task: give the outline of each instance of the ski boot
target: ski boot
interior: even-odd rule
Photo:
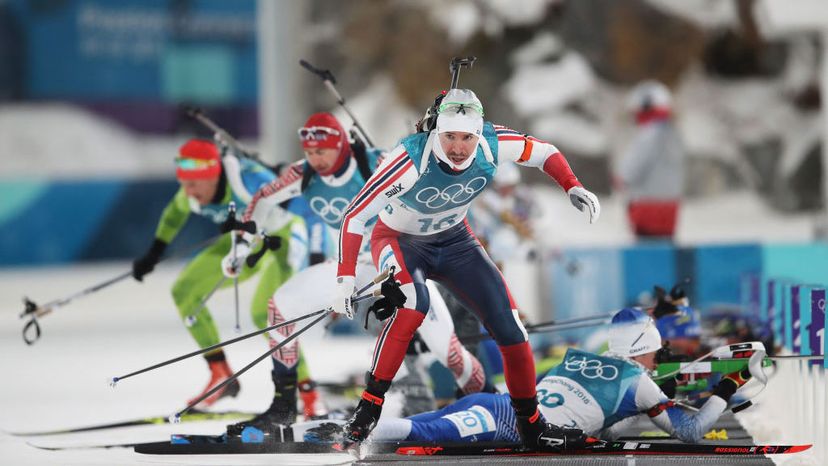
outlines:
[[[538,409],[536,399],[512,399],[512,403],[515,408],[517,427],[525,447],[531,450],[547,452],[558,452],[566,450],[573,450],[582,449],[588,444],[589,439],[581,429],[561,427],[548,423]],[[526,413],[531,405],[533,405],[534,413],[528,416],[520,413]]]
[[[301,398],[303,406],[303,415],[306,421],[313,420],[324,419],[328,417],[328,409],[322,401],[315,382],[310,379],[306,379],[298,383],[299,397]]]
[[[368,382],[354,413],[342,428],[342,437],[338,442],[334,444],[334,449],[341,451],[354,450],[358,448],[359,444],[365,440],[376,425],[380,417],[385,393],[391,385],[391,381],[385,381],[379,380],[368,374]]]
[[[285,426],[293,424],[296,420],[297,412],[296,379],[289,377],[281,378],[272,372],[273,381],[275,388],[273,400],[269,408],[252,419],[227,426],[227,436],[245,436],[252,432],[258,431],[263,435],[275,435],[282,432]]]
[[[216,386],[222,383],[231,377],[233,373],[226,360],[223,353],[219,353],[221,354],[208,356],[207,360],[211,373],[211,377],[207,385],[198,396],[188,400],[188,405],[201,397]],[[240,390],[240,384],[235,378],[232,382],[217,391],[198,403],[194,408],[198,410],[203,410],[215,404],[220,399],[226,397],[236,397]]]

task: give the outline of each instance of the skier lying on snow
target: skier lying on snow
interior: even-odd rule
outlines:
[[[575,349],[569,349],[560,365],[552,369],[537,385],[537,397],[543,416],[551,423],[567,428],[581,428],[585,434],[610,439],[616,438],[639,415],[647,415],[658,427],[685,442],[698,442],[727,408],[731,396],[752,377],[748,369],[725,375],[714,390],[712,395],[697,413],[690,413],[673,403],[650,377],[648,371],[655,368],[655,353],[661,346],[661,336],[650,316],[638,309],[626,308],[615,314],[609,328],[609,350],[602,356]],[[381,418],[369,439],[375,441],[471,442],[482,441],[520,441],[508,395],[480,393],[467,396],[440,410],[403,418]],[[341,434],[341,427],[329,421],[294,425],[294,434],[297,439],[302,432],[306,441],[333,441]]]

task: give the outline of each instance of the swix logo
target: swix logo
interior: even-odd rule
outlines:
[[[402,183],[398,184],[394,185],[393,184],[391,189],[385,192],[385,195],[390,198],[391,197],[400,192],[404,189],[402,187]]]

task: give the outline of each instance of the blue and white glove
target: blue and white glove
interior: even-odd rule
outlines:
[[[239,239],[235,247],[235,256],[232,249],[222,260],[221,265],[223,274],[228,278],[232,279],[237,277],[241,271],[246,258],[251,252],[249,243],[245,240]]]
[[[356,290],[355,285],[355,277],[351,276],[342,276],[337,278],[336,289],[336,293],[332,308],[335,313],[344,315],[349,319],[353,319],[354,311],[351,299]]]
[[[567,191],[571,202],[574,207],[583,212],[585,207],[588,209],[590,219],[590,223],[594,223],[599,218],[601,209],[598,199],[594,194],[580,186],[574,186]]]

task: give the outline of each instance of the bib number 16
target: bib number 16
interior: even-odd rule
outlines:
[[[457,214],[452,214],[438,220],[431,218],[422,218],[417,220],[421,223],[420,233],[428,233],[430,230],[435,232],[443,230],[455,224],[457,220]]]

